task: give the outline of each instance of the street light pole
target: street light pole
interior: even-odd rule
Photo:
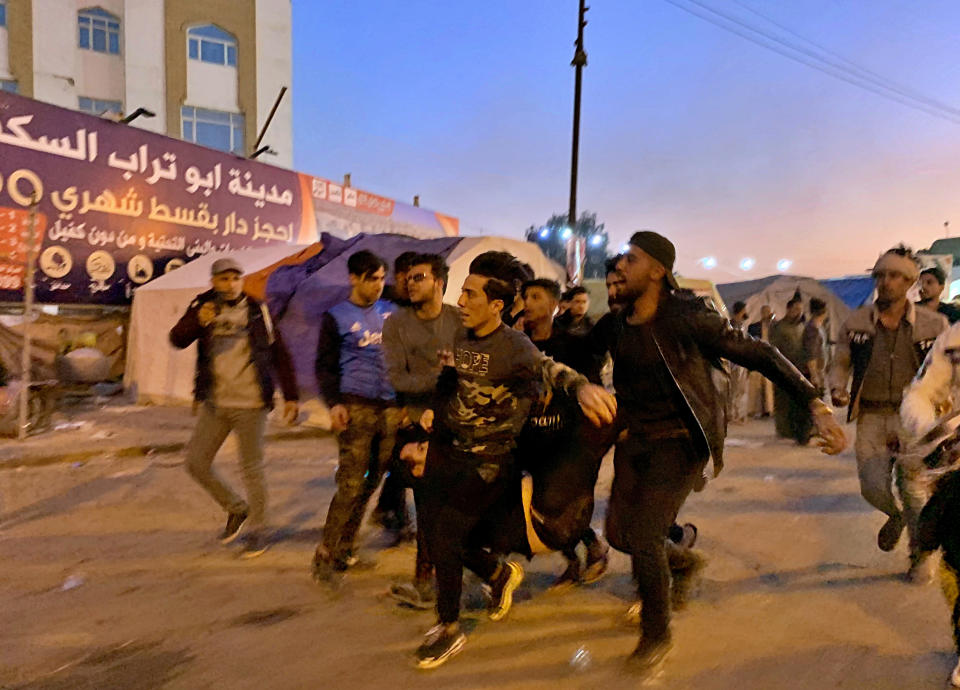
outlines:
[[[587,63],[587,56],[583,44],[583,32],[586,25],[585,12],[590,8],[585,5],[585,0],[579,0],[578,31],[575,53],[571,65],[575,67],[575,87],[574,102],[570,194],[568,221],[571,228],[575,227],[576,219],[576,199],[577,187],[580,111],[582,80],[582,72]]]

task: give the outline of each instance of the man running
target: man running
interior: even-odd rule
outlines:
[[[722,466],[722,453],[726,427],[725,402],[713,379],[722,373],[721,358],[758,371],[809,404],[828,453],[839,453],[846,441],[828,406],[817,398],[817,391],[777,350],[730,327],[728,320],[696,298],[680,293],[672,271],[676,250],[670,241],[655,232],[641,231],[631,237],[629,250],[619,264],[630,303],[606,334],[605,348],[614,354],[614,381],[618,402],[618,424],[626,427],[626,436],[617,442],[614,461],[615,471],[607,520],[607,538],[612,546],[631,555],[639,596],[643,605],[640,642],[629,660],[635,669],[649,674],[671,649],[669,588],[670,580],[665,540],[683,502],[701,477],[707,460],[712,458],[715,474]]]
[[[436,428],[427,451],[423,508],[429,553],[436,567],[438,624],[431,629],[415,654],[419,668],[437,667],[462,649],[466,639],[458,624],[464,565],[489,584],[491,599],[489,618],[500,621],[510,609],[513,592],[523,579],[523,569],[516,563],[501,563],[495,554],[484,550],[484,521],[495,517],[499,502],[518,482],[513,463],[513,448],[536,394],[536,384],[546,376],[555,386],[574,393],[587,418],[597,424],[611,422],[616,409],[612,396],[568,368],[544,357],[523,333],[504,326],[501,316],[509,308],[525,275],[516,258],[502,252],[486,252],[473,260],[458,302],[462,324],[454,343],[454,349],[438,385]],[[434,414],[430,410],[423,415],[424,426],[433,426]]]

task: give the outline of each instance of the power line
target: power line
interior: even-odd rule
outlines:
[[[860,65],[801,35],[789,27],[783,25],[759,11],[754,9],[740,0],[733,0],[737,4],[780,29],[849,65],[849,67],[829,61],[821,55],[750,26],[716,9],[712,8],[697,0],[688,0],[722,17],[763,35],[787,47],[798,51],[838,69],[841,69],[857,77],[871,82],[880,87],[922,102],[934,108],[938,108],[960,118],[960,110],[940,101],[934,99],[910,87],[899,84],[891,79]]]
[[[752,35],[675,0],[664,0],[675,7],[762,47],[777,53],[787,58],[874,94],[928,114],[960,125],[960,110],[950,107],[924,96],[917,97],[903,92],[896,87],[891,87],[880,79],[869,78],[848,68],[826,59],[816,53],[790,43],[719,11],[695,0],[687,0],[693,4],[699,6],[733,24],[741,26],[756,35]],[[803,56],[808,55],[813,61]]]

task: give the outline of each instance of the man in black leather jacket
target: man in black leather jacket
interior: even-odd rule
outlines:
[[[682,504],[702,474],[708,458],[713,460],[714,474],[720,472],[726,428],[725,388],[727,375],[722,358],[757,371],[810,406],[826,452],[839,454],[847,442],[829,407],[817,397],[817,390],[774,348],[731,327],[727,320],[695,297],[680,292],[672,273],[675,256],[674,244],[655,232],[635,232],[619,265],[629,304],[611,325],[595,332],[596,346],[614,354],[614,381],[618,402],[618,423],[625,429],[618,442],[614,458],[615,474],[607,519],[607,537],[612,546],[631,555],[643,608],[640,643],[631,657],[631,665],[641,672],[651,672],[671,648],[668,562],[664,546],[666,536]]]

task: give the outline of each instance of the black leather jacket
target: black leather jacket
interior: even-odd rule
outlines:
[[[716,472],[720,470],[727,424],[726,413],[726,397],[728,393],[728,373],[723,359],[759,372],[806,405],[818,396],[816,388],[775,348],[732,327],[728,320],[695,296],[678,291],[663,295],[652,325],[655,343],[685,404],[681,412],[702,462],[712,456]],[[611,353],[615,364],[628,309],[618,315],[605,315],[593,330],[594,345]]]

